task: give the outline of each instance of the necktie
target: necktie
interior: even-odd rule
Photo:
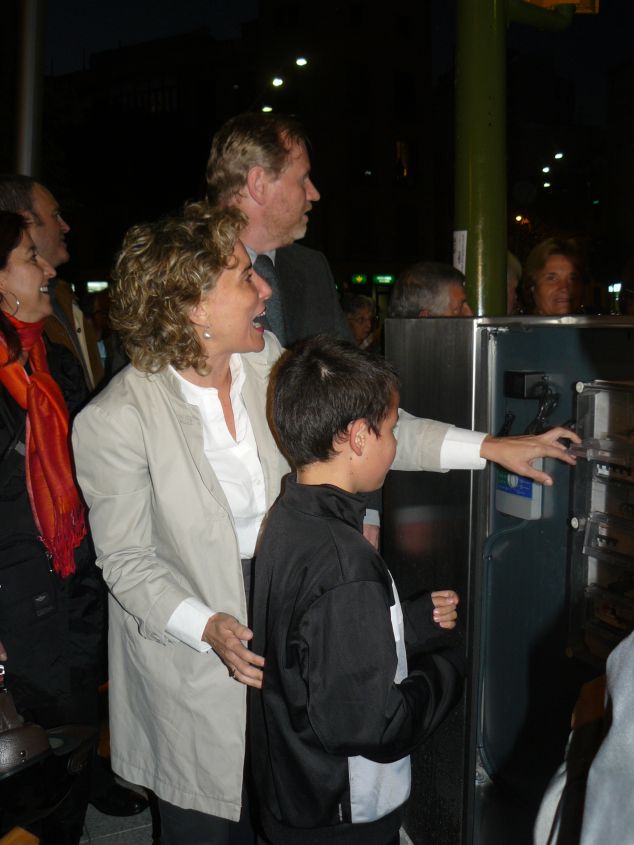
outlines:
[[[269,256],[262,254],[258,255],[254,264],[254,270],[259,275],[268,283],[272,290],[271,298],[266,303],[266,314],[264,322],[276,336],[282,346],[286,346],[286,335],[283,310],[280,294],[280,286],[279,279],[274,265]]]

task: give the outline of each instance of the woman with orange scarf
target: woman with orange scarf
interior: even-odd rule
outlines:
[[[6,666],[6,683],[22,716],[47,728],[69,723],[96,724],[96,675],[101,624],[101,587],[87,535],[85,510],[75,483],[69,446],[69,412],[85,397],[78,395],[74,361],[64,348],[45,343],[43,334],[44,322],[52,310],[47,282],[56,272],[37,253],[23,216],[0,210],[0,654]],[[79,779],[69,797],[38,832],[42,842],[69,845],[79,842],[88,798],[88,786],[86,777]],[[0,834],[13,820],[1,818]]]

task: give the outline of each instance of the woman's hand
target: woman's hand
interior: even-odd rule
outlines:
[[[531,462],[539,458],[548,457],[555,458],[572,465],[576,462],[574,457],[567,452],[566,446],[559,442],[560,437],[578,444],[581,440],[576,433],[562,427],[556,427],[543,434],[507,437],[495,437],[489,434],[482,443],[480,453],[481,457],[498,464],[515,474],[527,477],[547,486],[551,486],[554,482],[548,474],[533,467]]]
[[[228,614],[220,612],[210,617],[203,632],[202,640],[208,643],[227,667],[232,678],[246,685],[258,688],[262,688],[264,658],[248,650],[242,642],[252,640],[253,633],[250,629],[242,624],[234,617]]]
[[[450,630],[456,626],[457,614],[456,608],[459,601],[458,595],[453,590],[433,591],[431,596],[434,607],[433,616],[434,622],[442,628]]]

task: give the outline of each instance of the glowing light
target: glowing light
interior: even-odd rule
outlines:
[[[562,159],[564,156],[565,155],[561,152],[557,152],[554,156],[555,159],[558,160]]]
[[[542,168],[542,172],[545,173],[549,173],[550,171],[550,167],[548,166],[546,166]]]
[[[264,105],[261,110],[262,110],[262,112],[268,113],[273,111],[273,109],[272,107],[268,105]]]
[[[104,280],[95,280],[87,282],[87,293],[94,293],[109,289],[109,283]]]
[[[275,77],[272,81],[272,85],[275,87],[279,87],[283,85],[284,84],[284,80],[283,79],[279,77]]]
[[[544,182],[543,185],[544,188],[549,188],[551,187],[551,183],[549,182]]]
[[[515,221],[519,223],[521,223],[523,218],[522,219],[522,215],[516,215],[515,217]]]
[[[299,57],[297,58],[296,58],[295,62],[297,66],[302,67],[306,66],[308,63],[307,59],[303,57]]]

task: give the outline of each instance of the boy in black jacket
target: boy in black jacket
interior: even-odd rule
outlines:
[[[251,750],[263,828],[273,845],[305,845],[325,843],[397,844],[402,812],[410,787],[410,751],[435,729],[456,702],[461,686],[458,655],[448,648],[441,650],[456,619],[457,594],[449,590],[424,595],[401,605],[391,576],[381,557],[362,536],[364,501],[358,494],[380,488],[395,456],[399,382],[390,364],[343,341],[321,336],[299,344],[281,359],[272,378],[271,413],[278,444],[298,473],[288,477],[284,493],[270,514],[256,557],[252,648],[266,658],[263,690],[251,692]],[[417,656],[408,663],[405,649]]]

